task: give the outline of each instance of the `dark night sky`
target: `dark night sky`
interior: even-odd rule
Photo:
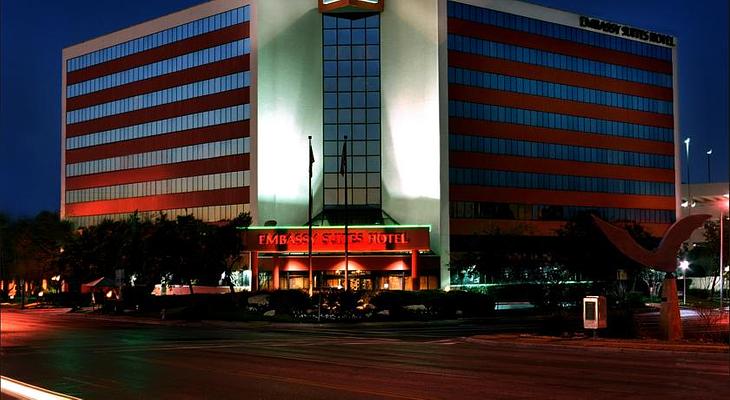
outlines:
[[[42,210],[58,210],[60,183],[60,122],[61,48],[200,3],[200,0],[47,0],[0,0],[0,188],[0,211],[16,216],[32,215]],[[680,126],[683,137],[692,136],[691,157],[692,182],[704,182],[707,178],[706,149],[712,147],[712,181],[728,181],[728,2],[724,0],[601,0],[587,1],[565,0],[531,0],[535,3],[674,35],[679,41],[679,74]]]

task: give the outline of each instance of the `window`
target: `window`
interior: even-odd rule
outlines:
[[[323,19],[323,97],[324,174],[324,206],[333,206],[344,204],[344,179],[339,175],[340,161],[343,144],[347,144],[349,203],[357,205],[380,206],[380,55],[379,14],[344,14],[330,15],[324,14]]]

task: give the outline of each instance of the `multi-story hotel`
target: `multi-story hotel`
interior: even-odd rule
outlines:
[[[66,48],[63,53],[62,216],[84,225],[137,212],[149,216],[192,214],[207,221],[220,221],[250,211],[255,226],[245,232],[254,274],[268,287],[306,287],[308,278],[308,193],[310,154],[308,137],[312,136],[313,263],[316,285],[342,283],[345,217],[350,222],[348,274],[353,287],[447,287],[450,282],[449,264],[455,253],[468,251],[473,238],[490,231],[518,231],[525,236],[550,236],[576,213],[591,210],[610,221],[635,221],[659,236],[675,219],[679,203],[676,39],[664,34],[513,0],[216,0]],[[340,173],[343,144],[347,151],[346,178]],[[345,213],[345,186],[349,205]]]

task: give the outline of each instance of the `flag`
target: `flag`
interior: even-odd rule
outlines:
[[[339,173],[344,176],[345,176],[347,169],[347,152],[346,145],[347,141],[343,143],[341,161],[340,169]]]
[[[310,142],[309,149],[309,177],[311,178],[313,175],[313,165],[315,161],[312,147]]]

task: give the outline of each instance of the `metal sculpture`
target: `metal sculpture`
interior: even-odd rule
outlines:
[[[679,310],[675,272],[677,267],[677,254],[682,244],[691,236],[692,232],[703,225],[711,216],[706,214],[699,214],[686,217],[675,222],[665,233],[658,247],[652,251],[645,249],[632,238],[627,231],[605,221],[594,215],[591,216],[598,227],[615,247],[625,255],[645,267],[665,272],[665,277],[662,291],[663,295],[660,316],[661,324],[666,340],[678,340],[682,338],[681,322]]]

